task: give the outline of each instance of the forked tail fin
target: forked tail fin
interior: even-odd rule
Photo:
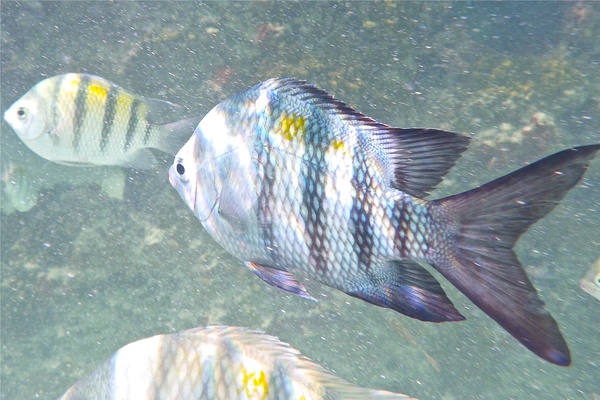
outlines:
[[[171,155],[176,155],[177,153],[190,138],[193,134],[196,127],[202,118],[200,117],[192,117],[161,125],[160,124],[161,134],[157,147],[159,149]]]
[[[437,250],[433,250],[428,261],[473,302],[496,321],[525,346],[539,356],[552,363],[567,366],[571,361],[569,349],[553,317],[548,313],[512,249],[519,237],[534,223],[550,212],[573,186],[581,179],[591,161],[600,149],[600,145],[589,145],[566,150],[552,155],[475,189],[456,195],[433,201],[432,209],[440,219],[446,222],[449,230],[448,236],[443,239],[445,245],[436,246]]]

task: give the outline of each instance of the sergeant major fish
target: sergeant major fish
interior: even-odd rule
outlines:
[[[174,155],[183,144],[201,118],[180,119],[179,107],[169,102],[138,97],[100,77],[84,74],[69,73],[48,78],[38,83],[5,112],[4,118],[24,143],[33,151],[45,159],[59,163],[73,165],[118,165],[139,168],[151,168],[155,163],[155,157],[149,149],[156,148]]]
[[[149,399],[176,400],[196,399],[213,400],[259,400],[378,399],[382,400],[407,399],[406,395],[357,387],[344,380],[333,375],[303,356],[296,350],[274,337],[242,328],[219,326],[193,329],[175,334],[159,335],[131,343],[120,349],[108,360],[72,387],[62,396],[60,400],[135,400]]]
[[[600,146],[592,145],[562,151],[468,192],[432,201],[422,200],[432,191],[466,148],[469,139],[458,134],[432,129],[403,129],[386,126],[356,111],[313,86],[293,79],[271,79],[221,102],[202,119],[189,141],[177,154],[169,173],[170,181],[213,238],[267,283],[304,297],[311,298],[296,276],[308,277],[363,300],[421,320],[438,322],[464,320],[435,278],[417,262],[427,262],[531,351],[554,364],[569,365],[570,352],[553,317],[548,313],[512,249],[522,232],[548,213],[581,178]]]

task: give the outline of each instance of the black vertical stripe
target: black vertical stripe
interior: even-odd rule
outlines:
[[[268,143],[263,144],[259,142],[257,149],[257,161],[262,166],[263,172],[261,189],[258,196],[257,213],[257,218],[262,228],[262,232],[263,246],[267,249],[276,267],[281,262],[273,230],[273,210],[271,202],[274,200],[274,187],[275,167],[271,158],[271,153],[267,150]],[[268,142],[267,138],[264,142]]]
[[[148,145],[150,138],[152,127],[152,125],[146,121],[145,126],[145,132],[144,136],[143,143],[145,146]]]
[[[305,223],[306,235],[308,238],[309,249],[311,262],[317,271],[322,274],[326,273],[328,269],[328,264],[327,257],[328,253],[327,242],[327,228],[325,220],[326,216],[323,207],[325,193],[323,180],[324,178],[319,168],[310,163],[306,163],[306,169],[302,172],[303,192],[302,202],[303,218]]]
[[[439,228],[430,212],[430,205],[421,203],[412,199],[408,195],[395,203],[392,215],[392,223],[395,230],[394,241],[394,252],[405,258],[415,258],[415,252],[422,252],[425,256],[430,248],[436,247],[432,243],[444,229]],[[445,233],[442,233],[440,237],[445,238]]]
[[[353,176],[352,180],[353,186],[356,190],[356,194],[353,203],[350,216],[352,226],[353,244],[353,249],[359,265],[369,270],[371,266],[374,245],[373,234],[371,201],[368,197],[366,188],[371,187],[371,178],[368,172],[366,161],[358,151],[358,156],[354,160]]]
[[[402,200],[397,202],[394,206],[394,221],[395,227],[394,242],[395,252],[400,254],[403,257],[410,257],[410,244],[408,241],[408,234],[410,230],[410,220],[412,211],[410,208],[409,200],[403,198]]]
[[[321,141],[323,139],[321,130],[309,125],[306,129],[304,139],[305,151],[303,157],[303,167],[301,171],[301,180],[303,187],[301,214],[305,224],[307,242],[309,247],[310,258],[312,265],[319,274],[324,275],[328,272],[328,256],[329,252],[328,245],[328,229],[326,221],[326,214],[323,205],[326,200],[325,195],[326,164],[324,150]]]
[[[118,96],[119,88],[113,85],[110,85],[107,95],[106,105],[103,119],[103,123],[100,142],[100,150],[105,153],[110,136],[112,132],[112,128],[115,120],[117,97]]]
[[[73,120],[73,141],[72,145],[76,153],[80,152],[79,151],[81,139],[81,130],[84,120],[86,109],[86,100],[87,96],[90,77],[87,75],[81,75],[77,92],[75,99],[75,106]]]
[[[130,109],[129,118],[127,126],[127,130],[125,138],[124,151],[127,152],[131,145],[133,138],[138,126],[139,120],[139,115],[138,111],[141,104],[142,104],[139,99],[135,98],[131,104]]]
[[[407,218],[410,211],[405,204],[406,199],[402,198],[401,200],[396,202],[394,205],[391,222],[394,228],[394,253],[402,256],[407,258],[408,254],[406,244],[406,235],[408,228]]]

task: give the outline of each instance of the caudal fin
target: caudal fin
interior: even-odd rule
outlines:
[[[171,155],[176,155],[183,146],[191,137],[196,127],[202,118],[200,117],[192,117],[164,124],[160,126],[161,132],[157,148]]]
[[[573,186],[581,179],[591,161],[600,149],[600,145],[589,145],[566,150],[552,155],[475,189],[453,196],[433,201],[432,208],[439,218],[448,224],[449,233],[443,240],[446,246],[438,246],[439,250],[433,250],[429,262],[474,303],[496,321],[525,346],[539,356],[552,363],[565,366],[571,362],[569,349],[553,317],[548,313],[512,249],[519,237],[534,223],[550,212]]]

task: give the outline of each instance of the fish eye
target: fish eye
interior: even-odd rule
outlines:
[[[22,120],[26,119],[27,115],[27,109],[23,107],[20,107],[17,111],[16,113],[18,118],[21,120]]]
[[[177,173],[180,175],[184,175],[185,173],[185,168],[181,163],[177,163],[176,168]]]

